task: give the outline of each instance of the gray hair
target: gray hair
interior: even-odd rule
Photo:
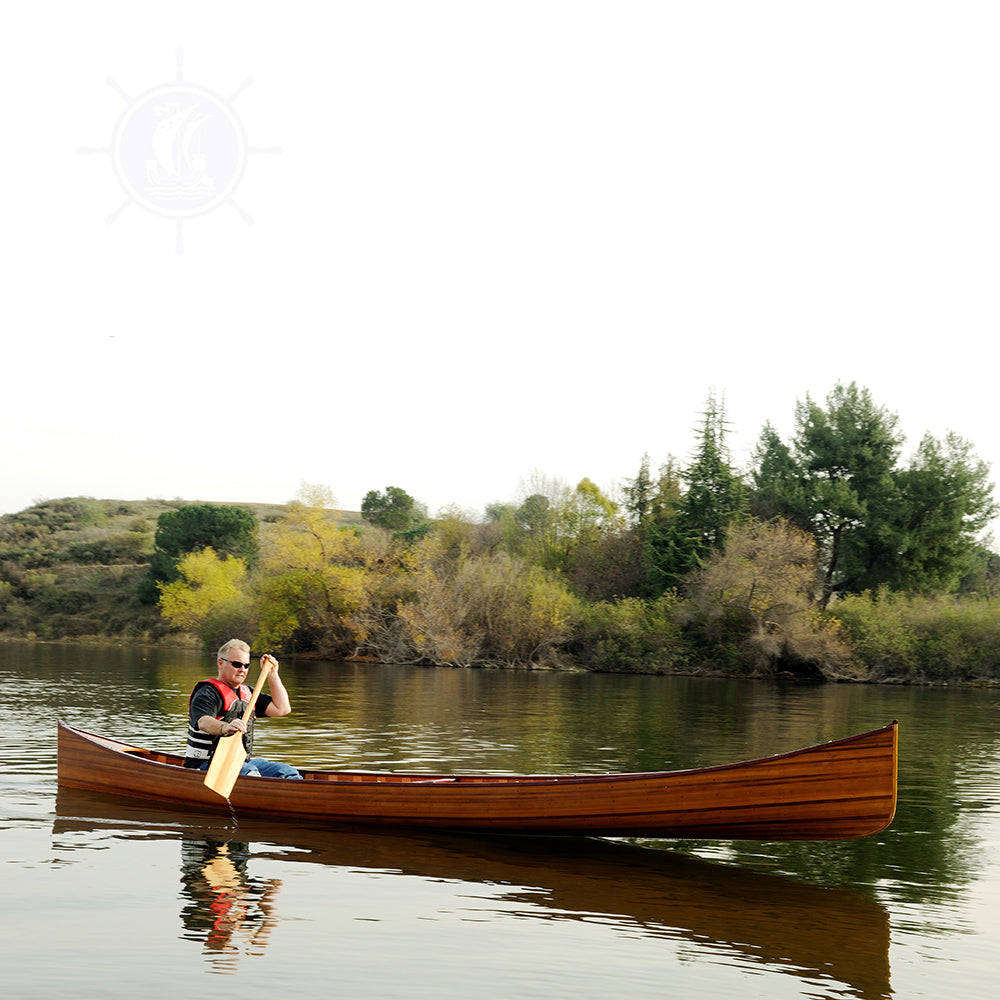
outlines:
[[[244,652],[250,655],[250,647],[245,641],[238,639],[229,639],[219,650],[217,656],[220,659],[228,659],[227,655],[231,650],[236,649]]]

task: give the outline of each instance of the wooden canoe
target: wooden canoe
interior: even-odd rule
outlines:
[[[886,828],[893,818],[896,802],[898,722],[873,731],[761,759],[689,770],[622,774],[548,775],[458,775],[388,772],[302,770],[303,781],[240,776],[228,800],[236,814],[375,826],[419,827],[497,833],[711,839],[789,840],[840,840],[867,836]],[[166,803],[185,809],[218,810],[226,802],[205,786],[203,773],[182,767],[181,756],[148,750],[58,723],[58,781],[60,786]]]

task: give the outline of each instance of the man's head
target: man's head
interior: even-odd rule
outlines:
[[[219,649],[217,656],[218,678],[235,690],[246,680],[250,661],[250,647],[244,640],[231,639]]]

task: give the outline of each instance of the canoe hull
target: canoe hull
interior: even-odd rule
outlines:
[[[889,826],[896,808],[897,722],[872,732],[758,760],[693,770],[611,775],[524,776],[404,774],[392,772],[303,771],[304,781],[239,777],[228,801],[235,813],[372,826],[422,827],[495,833],[768,840],[842,840],[871,835]],[[181,767],[181,757],[150,751],[59,724],[58,777],[60,786],[173,804],[184,809],[228,811],[227,802],[204,785],[204,774]]]

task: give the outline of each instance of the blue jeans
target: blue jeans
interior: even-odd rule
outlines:
[[[289,779],[301,779],[301,775],[296,768],[289,765],[264,758],[254,757],[246,761],[241,767],[240,775],[249,776],[256,776],[273,777]],[[208,769],[210,762],[207,761],[198,769],[204,771]]]

